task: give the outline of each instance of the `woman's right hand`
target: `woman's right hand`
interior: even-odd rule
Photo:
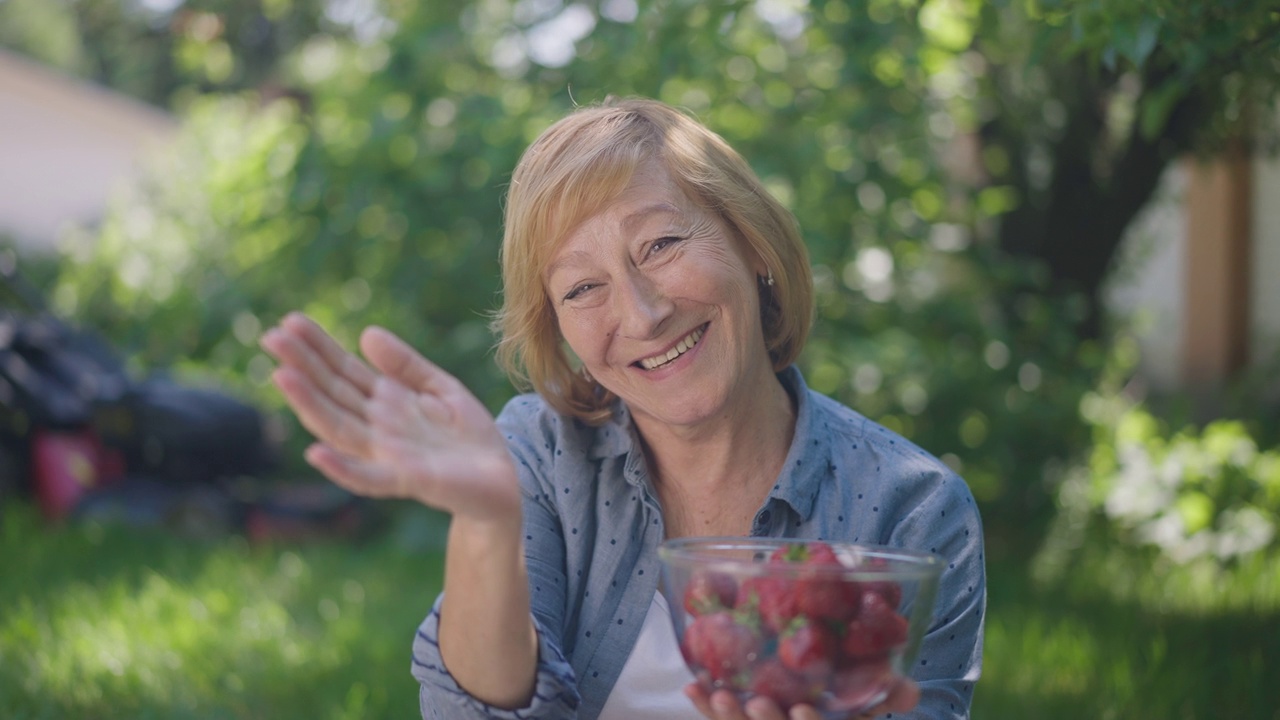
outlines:
[[[459,685],[485,703],[506,708],[524,707],[532,697],[538,656],[537,635],[530,613],[527,575],[520,538],[521,500],[514,463],[490,413],[458,380],[431,363],[390,332],[373,326],[362,333],[359,348],[369,364],[347,351],[313,321],[294,312],[262,336],[261,346],[281,363],[272,377],[301,421],[318,441],[305,451],[306,460],[340,486],[363,496],[412,499],[451,513],[438,641],[441,656]]]
[[[318,440],[304,452],[308,462],[337,484],[357,494],[370,497],[410,499],[477,522],[520,522],[520,498],[514,465],[491,414],[458,380],[432,363],[390,332],[378,327],[367,328],[360,337],[360,349],[369,364],[344,349],[314,321],[300,313],[291,313],[263,335],[260,345],[280,363],[271,377],[303,424]]]

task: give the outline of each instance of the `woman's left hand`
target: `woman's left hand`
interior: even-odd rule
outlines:
[[[712,720],[824,720],[824,716],[812,705],[797,705],[784,713],[771,699],[764,697],[755,697],[741,704],[732,693],[726,690],[718,690],[709,695],[699,683],[692,683],[685,687],[685,693],[703,715]],[[886,713],[905,712],[914,708],[919,702],[919,689],[914,680],[899,678],[884,701],[863,714],[849,716],[848,720],[859,720]]]

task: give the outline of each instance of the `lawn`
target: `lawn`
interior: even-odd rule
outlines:
[[[437,591],[441,568],[438,518],[420,513],[397,514],[388,532],[361,542],[252,545],[239,536],[197,539],[102,525],[46,527],[29,507],[11,506],[4,514],[0,540],[0,717],[12,720],[43,718],[261,718],[282,719],[409,718],[417,716],[416,686],[409,674],[409,645],[415,628]],[[995,552],[991,558],[985,674],[976,689],[975,718],[1216,718],[1280,720],[1280,567],[1257,560],[1226,574],[1152,570],[1150,566],[1087,550],[1070,560],[1068,583],[1034,583],[1023,559]]]

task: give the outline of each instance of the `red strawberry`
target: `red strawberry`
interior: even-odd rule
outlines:
[[[683,603],[685,609],[692,617],[732,608],[737,595],[737,583],[732,577],[723,573],[711,572],[695,572],[691,577],[685,592]]]
[[[800,613],[811,618],[843,622],[857,615],[863,593],[859,583],[845,579],[824,571],[825,568],[839,568],[844,567],[834,555],[819,554],[812,554],[802,567],[799,578],[795,582],[796,605]]]
[[[759,630],[747,623],[741,622],[729,611],[721,611],[697,617],[685,630],[682,646],[686,659],[692,665],[697,665],[706,669],[714,680],[730,681],[739,673],[749,668],[760,655],[763,648],[763,638]]]
[[[839,565],[841,564],[832,546],[822,542],[812,542],[807,547],[807,557],[804,558],[804,562],[815,564]]]
[[[742,582],[739,588],[735,607],[742,609],[752,609],[759,614],[762,624],[772,632],[777,633],[785,629],[799,613],[793,588],[795,582],[789,578],[771,577],[752,577]]]
[[[795,543],[787,543],[779,546],[768,556],[768,562],[773,564],[799,562],[803,561],[808,556],[808,550],[806,545],[800,541]]]
[[[861,584],[864,593],[873,593],[882,597],[889,606],[896,609],[900,605],[902,598],[902,591],[901,587],[898,583],[891,581],[876,581],[872,582],[865,582]]]
[[[840,623],[849,620],[858,614],[862,595],[855,583],[833,578],[811,578],[799,580],[796,584],[795,595],[795,603],[799,612],[803,615],[818,620],[827,620]]]
[[[856,713],[862,712],[883,701],[887,696],[895,675],[887,657],[864,660],[837,672],[830,685],[834,696],[830,709]]]
[[[848,623],[843,645],[844,654],[850,658],[864,658],[884,655],[893,648],[906,642],[908,633],[908,623],[906,618],[896,612],[878,593],[866,593],[862,599],[862,603],[858,616]]]
[[[813,560],[821,562],[832,561],[838,562],[833,548],[828,544],[821,541],[799,541],[780,545],[769,555],[768,563],[801,563]]]
[[[893,609],[900,607],[902,596],[902,589],[898,583],[887,580],[863,582],[863,591],[874,592],[882,596]],[[866,561],[864,568],[870,570],[889,570],[889,562],[883,558],[873,557]]]
[[[831,671],[840,648],[840,641],[825,623],[800,618],[794,621],[779,638],[777,649],[778,658],[786,667],[807,677],[824,679]]]
[[[789,669],[776,659],[769,659],[762,663],[753,671],[749,688],[753,694],[770,697],[784,713],[794,705],[812,701],[821,690],[821,685],[815,685],[799,674]]]

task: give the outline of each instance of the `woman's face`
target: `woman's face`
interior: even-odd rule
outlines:
[[[660,162],[652,161],[642,166],[617,200],[576,227],[553,253],[543,279],[564,339],[597,382],[623,399],[638,422],[652,420],[671,426],[693,427],[704,421],[727,417],[741,401],[757,391],[773,372],[762,334],[756,277],[767,272],[717,214],[706,210],[685,195]]]

